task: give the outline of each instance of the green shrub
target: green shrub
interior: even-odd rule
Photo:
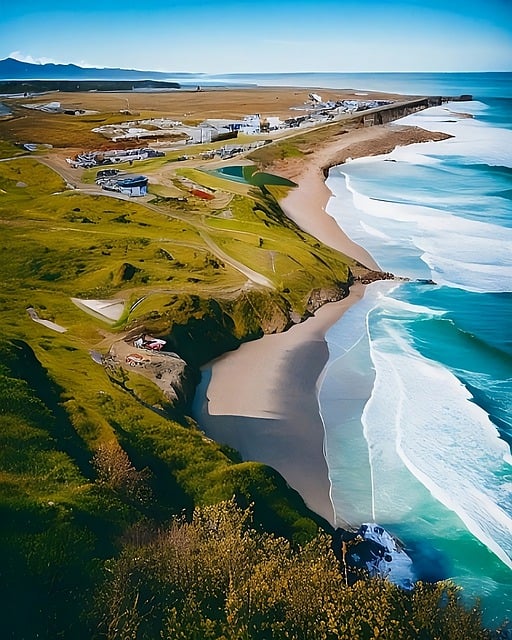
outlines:
[[[118,558],[106,563],[104,582],[96,598],[101,637],[111,640],[122,638],[152,639],[157,638],[248,640],[361,640],[489,640],[491,635],[482,626],[478,607],[468,611],[460,602],[457,589],[449,583],[430,585],[418,584],[411,594],[387,581],[378,579],[362,580],[351,587],[345,585],[327,535],[321,533],[306,545],[295,547],[286,540],[252,528],[250,509],[241,509],[231,500],[209,507],[196,508],[191,520],[177,519],[164,531],[148,531],[128,539]]]

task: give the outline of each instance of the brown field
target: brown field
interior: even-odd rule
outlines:
[[[257,113],[262,117],[277,116],[283,119],[301,114],[300,108],[309,100],[309,93],[313,91],[320,94],[325,101],[348,99],[403,99],[403,96],[373,92],[357,92],[351,89],[320,89],[284,87],[253,87],[249,88],[205,88],[200,91],[190,90],[177,90],[162,92],[55,92],[42,94],[28,98],[19,97],[2,100],[12,109],[13,116],[0,119],[0,139],[13,143],[47,143],[59,148],[99,149],[131,147],[133,142],[119,142],[115,144],[90,130],[103,125],[120,123],[132,119],[143,119],[166,117],[194,125],[208,118],[240,119],[246,115]],[[60,102],[65,109],[84,109],[90,113],[80,116],[50,113],[24,108],[25,104],[45,104],[53,101]]]
[[[176,119],[193,121],[208,118],[234,118],[253,113],[259,113],[262,117],[275,115],[282,118],[290,116],[290,108],[302,106],[311,91],[319,93],[324,100],[359,99],[396,99],[401,96],[376,92],[365,92],[364,96],[351,89],[319,89],[284,87],[255,87],[253,88],[205,88],[200,91],[178,90],[166,92],[107,92],[49,93],[29,99],[15,99],[16,104],[36,103],[58,101],[65,107],[111,112],[129,109],[132,111],[160,113]]]

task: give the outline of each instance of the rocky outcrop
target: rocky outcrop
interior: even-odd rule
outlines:
[[[125,284],[127,282],[132,281],[134,277],[142,271],[140,268],[136,267],[130,263],[126,262],[120,265],[116,270],[111,273],[111,278],[113,285],[118,286]]]
[[[193,397],[199,378],[199,374],[174,352],[160,351],[154,352],[150,350],[135,347],[132,341],[121,340],[112,344],[108,353],[103,362],[111,378],[121,385],[135,397],[146,405],[159,410],[172,409],[182,411],[188,408]],[[134,374],[147,378],[161,390],[163,398],[145,393],[143,385],[137,384]]]
[[[256,287],[242,290],[236,298],[204,298],[196,295],[184,294],[172,294],[162,311],[153,311],[128,327],[132,333],[145,331],[166,340],[169,348],[194,367],[198,367],[227,351],[235,349],[243,342],[259,338],[264,335],[282,332],[308,317],[325,303],[340,300],[348,294],[348,283],[340,282],[338,286],[334,286],[312,290],[302,309],[294,309],[287,298],[287,294]]]
[[[349,284],[340,282],[338,287],[331,286],[312,290],[302,313],[294,310],[284,294],[257,288],[245,290],[234,299],[215,299],[186,294],[171,295],[163,312],[152,312],[129,328],[128,337],[112,344],[108,356],[103,360],[110,376],[141,401],[155,408],[163,408],[141,390],[141,386],[134,383],[133,373],[145,377],[159,387],[169,407],[182,411],[189,407],[199,378],[199,366],[228,351],[235,349],[243,342],[259,338],[265,334],[279,333],[308,318],[325,303],[339,301],[349,294]],[[153,351],[135,346],[135,338],[146,333],[165,339],[165,351]]]
[[[380,271],[376,270],[365,270],[357,274],[354,279],[364,284],[370,284],[370,283],[382,280],[403,280],[403,278],[397,278],[393,273]]]
[[[189,406],[194,394],[196,385],[198,381],[198,377],[187,363],[177,355],[160,352],[157,356],[153,356],[152,362],[148,365],[147,369],[152,379],[155,383],[162,391],[167,400],[176,408],[184,408]]]
[[[405,550],[401,542],[390,534],[385,528],[374,522],[364,523],[355,531],[337,529],[333,536],[333,550],[340,561],[347,585],[352,584],[366,576],[386,579],[406,590],[411,590],[414,586],[416,578],[412,560]]]
[[[310,295],[307,306],[307,311],[312,314],[325,304],[329,302],[336,302],[346,297],[349,293],[349,283],[340,283],[339,288],[328,288],[314,289]]]

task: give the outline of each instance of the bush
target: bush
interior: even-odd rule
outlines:
[[[176,518],[167,530],[135,537],[126,543],[119,557],[105,565],[105,579],[97,598],[101,637],[112,640],[119,638],[153,639],[160,638],[246,640],[370,640],[376,638],[392,640],[483,640],[491,637],[482,626],[478,609],[467,610],[460,602],[457,588],[450,583],[418,584],[412,593],[403,591],[388,581],[376,579],[358,581],[353,587],[346,586],[328,536],[323,532],[303,546],[294,547],[288,540],[251,528],[251,509],[242,509],[232,499],[213,506],[196,508],[191,521]]]

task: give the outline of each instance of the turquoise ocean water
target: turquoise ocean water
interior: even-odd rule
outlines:
[[[512,73],[430,74],[364,74],[261,74],[197,77],[197,84],[213,83],[342,88],[383,91],[414,95],[473,96],[474,101],[449,103],[408,117],[398,122],[452,134],[451,140],[401,147],[386,156],[355,160],[331,169],[327,184],[333,194],[327,209],[349,236],[371,253],[382,269],[410,279],[403,283],[379,282],[368,287],[364,300],[354,305],[328,333],[329,360],[317,385],[319,406],[325,428],[325,451],[331,482],[331,496],[339,524],[376,520],[402,539],[415,563],[418,577],[426,579],[450,578],[463,587],[466,598],[481,598],[486,624],[496,624],[512,613]]]
[[[327,210],[350,237],[368,250],[383,269],[412,280],[403,284],[377,283],[369,287],[364,300],[353,307],[327,334],[330,356],[318,386],[319,405],[326,431],[325,450],[332,486],[331,495],[339,523],[377,520],[404,541],[414,559],[419,577],[433,579],[447,577],[464,587],[467,598],[480,597],[486,622],[493,625],[512,614],[512,73],[444,74],[274,74],[224,77],[227,82],[387,91],[413,95],[473,95],[474,101],[451,103],[410,116],[399,122],[452,134],[449,141],[408,146],[381,157],[353,161],[331,170],[327,183],[333,194]],[[415,279],[434,280],[435,285],[420,283]]]
[[[364,300],[352,308],[327,334],[330,356],[317,391],[326,431],[325,447],[332,484],[331,494],[338,518],[355,524],[368,519],[377,520],[405,542],[416,562],[419,576],[429,578],[450,577],[464,588],[467,597],[481,597],[486,622],[495,623],[512,615],[512,100],[510,74],[491,87],[487,81],[469,91],[461,75],[457,94],[473,92],[475,101],[450,103],[412,115],[397,122],[452,134],[451,140],[399,148],[385,156],[356,160],[331,170],[327,183],[333,194],[327,209],[351,238],[369,250],[382,269],[412,279],[402,284],[378,283],[369,287]],[[354,380],[359,380],[364,391],[354,395]]]

